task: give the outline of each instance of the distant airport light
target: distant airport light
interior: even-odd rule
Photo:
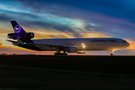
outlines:
[[[85,48],[85,46],[82,47]]]
[[[81,44],[84,46],[84,43]]]

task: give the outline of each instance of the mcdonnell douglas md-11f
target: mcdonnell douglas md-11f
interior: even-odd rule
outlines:
[[[14,45],[25,48],[38,51],[56,51],[55,55],[67,55],[67,53],[74,53],[81,54],[85,54],[86,51],[110,51],[111,53],[111,55],[113,55],[113,51],[126,48],[127,47],[130,45],[127,41],[122,39],[116,38],[73,38],[57,39],[42,39],[32,40],[33,37],[34,39],[34,33],[30,32],[30,33],[25,32],[25,30],[15,21],[11,21],[11,23],[15,32],[16,33],[12,33],[8,34],[8,38],[13,39],[13,40],[6,40],[12,42],[13,44]],[[12,41],[14,40],[18,40],[16,41]],[[63,51],[63,53],[60,52]]]

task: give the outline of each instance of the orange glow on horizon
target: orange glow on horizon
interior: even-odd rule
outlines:
[[[127,40],[130,45],[130,46],[126,48],[128,49],[135,49],[135,41]]]

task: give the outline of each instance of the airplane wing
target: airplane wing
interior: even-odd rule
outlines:
[[[7,40],[5,40],[13,43],[17,43],[17,41]]]
[[[22,42],[22,44],[20,44],[25,46],[26,45],[30,45],[34,46],[32,45],[39,47],[46,47],[55,48],[59,48],[63,49],[69,47],[78,47],[71,44],[66,45],[60,44],[44,44],[34,43],[30,43]],[[17,41],[7,40],[8,41],[13,43],[13,45],[17,45],[18,47],[18,42]]]
[[[57,44],[40,44],[36,43],[38,44],[34,43],[24,43],[24,45],[29,45],[42,46],[46,46],[59,48],[57,47],[61,48],[70,47],[77,47],[71,44],[67,45]]]

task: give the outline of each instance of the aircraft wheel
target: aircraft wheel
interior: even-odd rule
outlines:
[[[111,56],[113,56],[113,54],[114,50],[111,51]]]
[[[62,55],[67,55],[67,53],[62,53]]]
[[[112,56],[113,56],[112,52],[111,55]]]
[[[61,55],[61,53],[56,53],[53,55]]]
[[[53,55],[67,55],[67,53],[56,53]]]

